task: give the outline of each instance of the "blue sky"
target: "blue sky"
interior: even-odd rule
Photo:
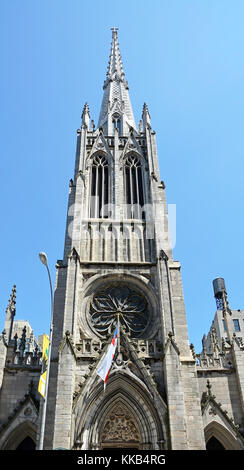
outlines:
[[[1,224],[0,329],[4,324],[5,311],[13,284],[17,285],[17,318],[29,320],[36,336],[49,331],[50,311],[47,273],[37,257],[40,250],[47,253],[54,284],[56,259],[62,259],[69,180],[73,175],[76,141],[76,129],[80,127],[80,116],[84,103],[88,101],[92,118],[97,122],[102,98],[102,88],[107,68],[111,39],[111,27],[118,26],[120,48],[136,122],[140,120],[144,101],[148,105],[153,127],[156,131],[161,177],[165,182],[168,204],[176,204],[177,228],[174,258],[181,262],[183,284],[190,340],[199,352],[203,334],[208,332],[215,312],[212,284],[214,277],[225,277],[230,305],[234,309],[244,308],[243,273],[244,256],[243,251],[243,199],[244,43],[244,0],[155,0],[94,1],[70,0],[1,0],[0,11],[1,73],[0,77],[1,99],[0,152]]]

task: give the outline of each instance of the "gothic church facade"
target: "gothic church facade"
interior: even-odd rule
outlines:
[[[155,132],[152,129],[148,107],[144,103],[142,117],[137,129],[135,122],[120,53],[117,28],[113,28],[111,50],[107,73],[103,88],[103,99],[97,128],[91,120],[88,104],[83,107],[81,128],[77,132],[77,146],[74,175],[69,184],[69,196],[63,259],[57,261],[53,317],[53,338],[44,445],[44,449],[56,449],[97,450],[111,448],[198,450],[209,448],[244,449],[244,346],[233,330],[226,291],[220,289],[222,315],[226,322],[228,339],[221,342],[212,328],[208,350],[204,346],[201,354],[196,354],[189,342],[181,276],[180,263],[173,258],[169,233],[164,182],[160,180]],[[14,286],[7,309],[4,330],[0,338],[0,449],[38,448],[40,433],[43,401],[37,390],[41,367],[41,352],[30,328],[15,321],[16,290]],[[96,371],[104,356],[118,321],[120,326],[119,344],[105,390],[103,382]]]

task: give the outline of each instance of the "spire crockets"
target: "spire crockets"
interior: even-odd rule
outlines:
[[[110,54],[108,67],[107,74],[107,79],[114,79],[116,74],[118,78],[123,79],[125,75],[123,69],[122,60],[119,48],[117,30],[118,32],[118,28],[111,28],[112,30],[112,37],[111,52]]]
[[[6,331],[8,334],[8,341],[12,340],[11,339],[13,325],[14,317],[16,313],[16,285],[14,285],[11,293],[7,308],[6,309],[5,332]]]
[[[106,78],[103,89],[104,89],[104,93],[100,113],[98,124],[98,127],[103,127],[104,133],[112,136],[116,127],[121,135],[128,135],[130,127],[136,128],[128,91],[129,89],[128,84],[125,78],[119,46],[118,39],[118,28],[112,28],[112,39],[111,50]]]

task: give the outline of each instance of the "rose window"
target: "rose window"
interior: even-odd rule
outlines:
[[[149,319],[148,304],[145,298],[136,291],[127,286],[119,285],[106,287],[94,295],[90,305],[90,315],[91,325],[97,332],[103,336],[111,333],[117,321],[119,313],[120,324],[125,327],[126,332],[128,332],[134,337],[139,336],[144,332],[148,325]]]

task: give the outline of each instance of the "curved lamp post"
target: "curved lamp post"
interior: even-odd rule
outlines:
[[[43,406],[41,424],[40,438],[39,445],[39,450],[43,450],[44,437],[45,431],[46,416],[47,404],[47,397],[48,393],[49,377],[50,370],[51,356],[52,343],[53,323],[53,292],[50,272],[49,269],[47,260],[47,256],[44,252],[40,252],[39,255],[40,260],[46,267],[48,274],[50,287],[51,301],[51,321],[50,326],[49,345],[49,349],[47,365],[47,374],[46,381],[45,396]]]

